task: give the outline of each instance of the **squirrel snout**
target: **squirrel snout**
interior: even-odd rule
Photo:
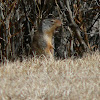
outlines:
[[[59,20],[57,20],[57,25],[60,26],[62,25],[62,22]]]
[[[53,23],[54,21],[57,27],[58,27],[62,25],[62,24],[61,20],[57,19],[53,20]]]

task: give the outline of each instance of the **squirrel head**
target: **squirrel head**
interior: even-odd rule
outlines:
[[[57,27],[61,26],[62,22],[60,20],[56,19],[44,19],[42,22],[42,30],[44,33],[47,32],[51,32],[52,35],[53,33]]]

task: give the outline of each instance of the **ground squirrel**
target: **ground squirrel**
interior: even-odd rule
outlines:
[[[33,37],[32,48],[34,53],[36,53],[36,55],[40,55],[43,54],[47,56],[53,56],[53,52],[54,50],[53,49],[52,40],[54,32],[57,27],[61,26],[61,21],[57,19],[45,19],[41,22],[40,26],[41,25],[38,31],[38,32],[35,33]]]

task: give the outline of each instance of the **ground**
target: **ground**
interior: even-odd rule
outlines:
[[[35,57],[31,59],[30,58],[26,60],[26,59],[22,62],[18,61],[14,62],[8,62],[3,65],[1,65],[0,70],[0,100],[99,100],[100,98],[100,53],[98,52],[96,52],[92,54],[83,54],[85,55],[81,58],[76,59],[68,58],[70,59],[60,60],[48,59],[44,57],[43,59],[35,58]]]

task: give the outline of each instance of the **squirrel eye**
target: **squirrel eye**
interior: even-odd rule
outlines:
[[[55,23],[55,20],[51,20],[52,25],[56,24]]]
[[[56,21],[52,19],[51,22],[55,22]]]

